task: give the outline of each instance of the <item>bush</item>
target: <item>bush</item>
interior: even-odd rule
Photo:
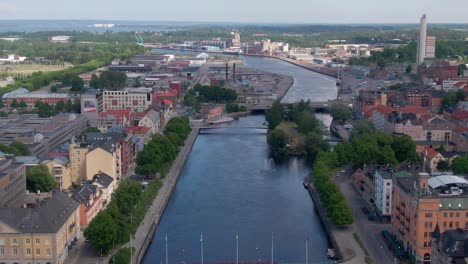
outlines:
[[[124,248],[122,249],[121,249],[110,258],[109,263],[110,264],[129,264],[131,261],[131,250],[134,254],[134,250],[132,247],[132,250],[129,248]]]

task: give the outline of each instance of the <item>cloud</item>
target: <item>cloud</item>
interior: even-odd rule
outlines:
[[[13,6],[10,4],[4,2],[0,2],[0,15],[1,13],[8,14],[15,14],[19,12],[19,10],[18,8]]]

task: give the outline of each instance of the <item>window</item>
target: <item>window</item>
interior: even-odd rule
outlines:
[[[40,253],[40,249],[36,249],[36,255],[38,255],[39,257]]]
[[[49,240],[47,238],[45,241],[45,245],[49,245]]]
[[[48,248],[46,248],[46,256],[50,256],[50,249]]]
[[[452,219],[453,216],[453,212],[450,212],[450,216]]]
[[[2,246],[2,248],[0,248],[0,255],[5,255],[5,250]]]
[[[31,255],[31,249],[27,248],[26,251],[26,255]]]
[[[387,182],[386,185],[389,186],[390,186],[390,182]]]
[[[445,222],[443,222],[443,228],[446,228],[447,227],[447,223]]]
[[[425,216],[427,218],[432,218],[432,213],[426,213]]]
[[[455,227],[458,228],[459,228],[459,222],[455,222]]]
[[[453,228],[453,222],[449,222],[449,228]]]
[[[35,241],[36,244],[40,244],[40,239],[36,238]]]
[[[424,232],[424,238],[427,238],[428,236],[428,232]]]
[[[460,213],[458,211],[456,214],[457,219],[459,216],[460,218]]]
[[[17,239],[15,238],[11,241],[13,242],[11,243],[16,245],[17,243]]]
[[[13,255],[16,255],[14,256],[18,255],[18,249],[17,248],[13,248]]]
[[[447,217],[447,213],[445,211],[443,214],[443,217]]]

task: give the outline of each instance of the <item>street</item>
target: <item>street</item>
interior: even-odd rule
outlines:
[[[372,221],[368,220],[367,216],[361,209],[361,205],[365,203],[351,184],[350,176],[353,170],[350,167],[345,173],[341,173],[340,177],[336,177],[335,181],[343,194],[352,212],[354,219],[356,229],[365,247],[374,261],[374,263],[385,264],[394,264],[394,257],[385,244],[384,239],[380,233],[384,230],[390,230],[391,226],[390,224],[383,224],[376,221]]]

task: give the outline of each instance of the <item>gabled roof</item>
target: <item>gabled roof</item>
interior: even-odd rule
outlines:
[[[111,185],[114,180],[112,177],[106,174],[101,172],[101,173],[95,175],[93,179],[95,183],[96,183],[105,188],[107,188]]]
[[[52,197],[43,201],[34,208],[0,208],[0,221],[22,233],[56,233],[66,222],[70,216],[78,208],[79,203],[72,199],[62,192],[54,191]]]
[[[90,198],[98,191],[98,187],[95,185],[89,184],[85,184],[81,186],[80,186],[76,192],[74,193],[72,197],[77,201],[82,204],[86,207],[88,208],[90,205]]]
[[[424,156],[428,157],[427,158],[431,160],[432,159],[438,154],[440,153],[432,148],[424,148],[426,149],[422,152]]]

